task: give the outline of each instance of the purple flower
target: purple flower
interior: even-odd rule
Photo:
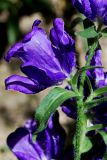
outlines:
[[[34,131],[36,131],[37,124],[36,123],[34,120],[30,120],[26,122],[25,126],[22,128],[17,129],[17,130],[8,136],[7,142],[9,147],[19,160],[45,160],[58,159],[58,160],[61,158],[63,149],[64,149],[65,137],[65,132],[60,125],[58,121],[58,114],[57,112],[49,119],[47,128],[43,131],[38,134],[35,141],[33,138],[34,134]]]
[[[5,84],[6,82],[6,89],[10,89],[22,92],[28,94],[33,94],[39,92],[44,89],[53,85],[55,85],[67,78],[73,69],[76,65],[75,56],[75,44],[73,39],[68,35],[64,29],[64,23],[62,19],[57,17],[54,21],[54,27],[52,28],[50,33],[51,41],[48,38],[46,34],[43,29],[38,27],[38,26],[41,22],[40,20],[36,20],[33,25],[32,30],[31,32],[26,35],[22,41],[12,46],[5,57],[6,61],[10,62],[10,59],[14,57],[18,58],[22,61],[21,70],[26,76],[26,77],[21,76],[17,75],[13,75],[6,79]]]
[[[104,71],[104,69],[102,68],[97,68],[93,69],[87,72],[87,74],[91,80],[92,84],[93,82],[94,84],[93,88],[100,88],[105,86],[106,84],[106,77]],[[91,61],[90,65],[92,66],[103,67],[102,64],[102,50],[99,48],[98,47],[95,51],[95,53]],[[88,58],[88,54],[87,53],[86,60]]]
[[[94,20],[98,19],[104,23],[106,26],[107,24],[107,1],[105,0],[72,0],[72,2],[75,7],[76,8],[83,14],[88,18],[93,21],[96,21]]]

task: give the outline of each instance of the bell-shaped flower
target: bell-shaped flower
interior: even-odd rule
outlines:
[[[5,57],[6,61],[8,61],[9,62],[11,58],[16,57],[14,58],[19,58],[22,62],[21,67],[20,67],[22,72],[26,75],[26,77],[17,75],[13,75],[8,78],[5,81],[7,90],[8,89],[10,89],[22,92],[28,94],[33,94],[39,92],[44,89],[53,85],[56,85],[61,82],[66,78],[67,78],[73,69],[76,65],[75,54],[75,45],[74,41],[68,34],[64,29],[64,23],[62,19],[57,17],[54,21],[54,28],[52,29],[50,34],[51,40],[47,37],[47,35],[43,29],[38,27],[41,21],[40,20],[36,20],[33,25],[32,30],[29,34],[26,35],[22,41],[12,46]]]
[[[36,141],[35,138],[35,133],[37,126],[37,122],[36,122],[33,120],[28,120],[23,128],[19,128],[14,132],[8,136],[7,143],[9,147],[19,160],[48,160],[55,159],[60,160],[62,156],[62,153],[64,149],[65,139],[65,133],[64,129],[60,126],[58,119],[59,117],[57,111],[55,114],[50,117],[47,128],[43,131],[37,134],[36,137]]]

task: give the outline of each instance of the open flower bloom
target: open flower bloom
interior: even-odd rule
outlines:
[[[98,19],[104,23],[106,26],[107,24],[107,1],[105,0],[72,0],[72,2],[75,7],[76,8],[83,14],[88,18],[93,21],[96,21],[94,20]]]
[[[22,61],[21,70],[26,76],[27,77],[17,75],[13,75],[6,79],[5,84],[6,82],[6,88],[22,92],[28,94],[33,94],[53,85],[55,85],[67,78],[73,69],[76,65],[75,54],[75,44],[73,39],[68,35],[64,29],[64,23],[62,19],[57,17],[54,21],[54,27],[52,28],[50,33],[51,41],[49,39],[43,29],[38,27],[41,21],[40,20],[36,20],[33,25],[32,27],[32,31],[26,35],[22,41],[12,46],[5,57],[6,61],[10,62],[10,59],[14,57],[18,58]]]
[[[46,129],[38,134],[35,141],[33,138],[33,134],[36,130],[37,124],[34,120],[28,120],[23,128],[18,128],[16,131],[9,135],[7,142],[9,147],[19,160],[48,160],[55,159],[60,160],[61,158],[64,147],[65,141],[65,132],[58,122],[58,114],[57,112],[52,116],[51,116],[48,122],[48,125]]]

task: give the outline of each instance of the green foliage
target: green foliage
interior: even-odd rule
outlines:
[[[97,124],[95,125],[94,125],[90,127],[87,128],[87,132],[90,131],[94,130],[98,130],[104,127],[103,126],[102,124]]]
[[[107,86],[104,87],[96,89],[93,93],[93,98],[104,95],[106,92],[107,94]]]
[[[93,91],[93,90],[91,82],[88,76],[86,76],[86,81],[88,85],[90,92],[91,95]]]
[[[95,31],[95,27],[93,26],[92,26],[88,28],[83,31],[78,32],[74,33],[77,35],[75,36],[80,36],[84,38],[94,38],[98,36],[100,34]]]
[[[36,110],[35,117],[35,118],[38,123],[38,127],[36,132],[39,132],[46,128],[49,117],[50,119],[51,114],[55,112],[58,107],[66,100],[72,97],[76,97],[77,96],[74,92],[66,90],[62,88],[57,87],[53,89],[52,89],[46,97],[45,97]]]
[[[103,139],[105,144],[107,145],[107,133],[105,131],[101,130],[98,132],[102,137]]]
[[[86,107],[87,105],[87,110],[92,109],[92,108],[97,106],[103,103],[103,102],[107,102],[107,97],[106,96],[98,99],[95,99],[91,100],[93,98],[90,98],[90,100],[88,98],[87,101],[85,103]],[[91,97],[91,96],[90,95],[90,97]],[[93,97],[93,96],[92,95],[92,97]]]

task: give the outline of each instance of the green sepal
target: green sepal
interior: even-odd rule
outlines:
[[[89,151],[92,147],[93,145],[90,139],[86,136],[85,137],[85,138],[81,148],[81,153],[85,153]]]
[[[80,36],[84,38],[90,39],[88,38],[94,38],[98,36],[100,34],[96,32],[95,27],[96,26],[92,26],[88,28],[83,31],[77,32],[76,31],[75,35]]]
[[[81,154],[84,153],[88,152],[92,147],[93,145],[90,139],[88,138],[90,137],[85,136],[84,139],[84,141],[82,141],[80,151]],[[76,144],[76,139],[75,138],[77,137],[74,137],[73,142],[74,147]]]
[[[49,93],[43,100],[37,108],[35,114],[35,118],[38,124],[38,129],[37,127],[36,133],[40,132],[46,128],[49,117],[50,119],[51,114],[55,112],[58,107],[66,100],[72,97],[76,97],[78,95],[73,92],[59,87],[54,87],[56,88],[52,89]]]
[[[32,138],[33,142],[36,142],[37,134],[33,134]]]

